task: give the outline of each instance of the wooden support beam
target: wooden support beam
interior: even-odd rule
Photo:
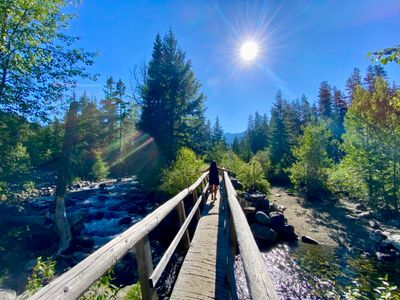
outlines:
[[[224,172],[224,179],[226,191],[228,198],[229,208],[232,215],[233,227],[236,233],[237,242],[241,256],[248,286],[250,298],[255,300],[262,299],[274,300],[278,299],[278,295],[266,268],[265,264],[259,250],[242,209],[237,199],[235,190],[230,180],[227,172]]]
[[[193,190],[192,194],[194,205],[196,205],[198,198],[197,190],[195,190],[197,189]],[[196,211],[196,218],[198,221],[201,217],[200,209],[198,205]]]
[[[158,297],[155,289],[150,286],[149,281],[149,276],[153,271],[152,258],[150,246],[147,234],[146,236],[139,240],[135,246],[137,265],[138,265],[139,277],[140,284],[142,295],[142,299],[147,300],[154,300],[158,299]]]
[[[178,213],[179,219],[180,227],[182,227],[186,220],[186,215],[185,210],[184,203],[182,200],[176,207]],[[188,230],[186,229],[182,240],[183,244],[186,249],[189,249],[190,245],[190,239]]]
[[[172,242],[166,251],[153,272],[150,277],[150,285],[154,287],[157,283],[168,262],[169,262],[178,244],[187,230],[188,227],[194,215],[199,208],[199,206],[203,199],[202,200],[202,194],[197,200],[188,216]]]

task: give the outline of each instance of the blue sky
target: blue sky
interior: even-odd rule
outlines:
[[[180,46],[192,62],[195,75],[202,85],[202,90],[206,96],[206,115],[213,123],[218,114],[225,132],[239,132],[245,130],[249,113],[269,113],[277,90],[281,89],[288,100],[299,97],[304,93],[312,103],[316,101],[320,82],[324,80],[342,89],[353,68],[358,67],[364,73],[369,63],[366,52],[400,44],[400,1],[385,0],[309,1],[296,0],[288,1],[244,1],[240,0],[212,1],[177,0],[173,1],[111,0],[86,0],[72,10],[79,16],[70,23],[71,33],[82,38],[78,45],[101,53],[91,71],[102,75],[97,82],[79,81],[78,93],[85,90],[91,95],[101,98],[103,85],[107,77],[121,78],[129,86],[131,69],[150,59],[155,36],[158,32],[164,34],[170,27],[175,32]],[[238,56],[240,45],[249,38],[259,43],[260,55],[250,63],[244,63]],[[400,83],[400,65],[391,64],[386,67],[390,79]]]

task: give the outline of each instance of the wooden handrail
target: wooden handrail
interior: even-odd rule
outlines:
[[[257,300],[260,299],[269,299],[273,300],[278,299],[278,295],[269,275],[251,231],[241,207],[237,199],[235,190],[229,178],[228,173],[224,170],[224,181],[233,225],[237,242],[243,263],[247,283],[251,299]]]
[[[76,299],[80,296],[109,269],[131,249],[139,242],[146,244],[146,240],[149,233],[180,203],[190,194],[197,189],[204,180],[207,180],[208,172],[199,177],[196,182],[186,189],[182,191],[134,225],[103,246],[72,268],[51,282],[29,298],[30,300],[43,299]]]

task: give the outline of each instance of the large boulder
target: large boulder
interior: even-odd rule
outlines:
[[[271,244],[275,242],[277,238],[277,233],[269,227],[265,225],[261,224],[255,223],[250,226],[250,227],[253,234],[255,238]]]
[[[265,213],[261,211],[257,211],[259,212],[256,212],[255,217],[256,221],[261,224],[268,225],[272,224],[271,223],[270,217]]]
[[[279,234],[280,238],[286,241],[290,241],[297,240],[297,236],[294,229],[294,226],[290,225],[285,225],[285,226],[281,232]]]
[[[271,225],[270,225],[273,230],[279,233],[284,230],[285,224],[285,219],[283,214],[279,212],[271,212],[270,215]]]
[[[243,190],[243,185],[240,181],[235,178],[231,178],[231,180],[232,184],[235,189]]]

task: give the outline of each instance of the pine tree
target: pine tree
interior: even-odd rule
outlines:
[[[358,68],[354,68],[352,73],[350,77],[347,79],[346,84],[347,97],[348,97],[350,104],[353,100],[355,91],[356,91],[357,86],[359,86],[362,84],[361,79],[360,71]]]
[[[143,83],[140,87],[141,105],[142,111],[139,123],[139,128],[146,133],[153,137],[164,157],[167,162],[171,162],[175,158],[178,148],[184,146],[188,146],[192,140],[194,134],[199,130],[203,123],[198,120],[203,117],[204,111],[204,95],[199,92],[200,84],[195,78],[190,61],[186,60],[184,52],[178,47],[176,38],[171,30],[162,38],[157,34],[153,49],[152,58],[149,63],[147,69],[147,75]]]
[[[320,116],[325,119],[331,117],[332,111],[332,101],[331,88],[327,81],[323,81],[320,85],[319,91],[318,104],[318,111]]]
[[[292,161],[289,138],[285,122],[285,108],[286,102],[283,98],[281,91],[278,91],[275,102],[271,110],[271,119],[269,127],[270,129],[270,146],[269,146],[271,157],[272,173],[272,177],[273,177],[279,180],[287,180],[287,175],[286,170],[290,165]]]
[[[381,65],[371,65],[369,66],[368,66],[366,75],[364,78],[364,86],[371,92],[373,92],[376,79],[380,77],[384,79],[386,79],[387,75],[385,70],[384,69]]]

